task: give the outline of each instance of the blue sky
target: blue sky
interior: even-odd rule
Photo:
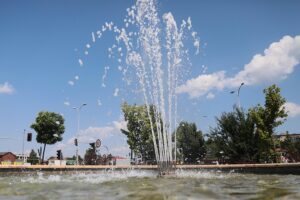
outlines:
[[[82,156],[90,141],[100,138],[113,154],[123,155],[127,154],[126,138],[118,130],[125,125],[119,105],[125,100],[140,103],[139,99],[128,92],[117,69],[118,63],[113,59],[109,59],[107,50],[115,42],[111,33],[105,33],[102,38],[93,43],[91,36],[107,22],[113,22],[120,27],[124,26],[124,19],[127,13],[125,9],[134,5],[135,1],[116,0],[104,1],[23,1],[5,0],[0,2],[0,151],[21,152],[23,130],[31,131],[30,126],[39,111],[46,110],[64,114],[66,129],[63,142],[47,147],[47,156],[55,155],[56,149],[63,149],[64,155],[72,155],[76,152],[72,140],[76,134],[77,123],[76,112],[72,107],[87,103],[82,109],[80,123],[81,135],[80,152]],[[263,103],[264,98],[262,90],[275,82],[282,88],[282,95],[287,99],[290,116],[284,125],[277,129],[278,133],[286,131],[299,133],[300,105],[300,95],[297,89],[300,75],[299,65],[300,57],[300,2],[295,0],[281,1],[196,1],[162,0],[157,3],[159,16],[171,11],[178,24],[190,17],[192,22],[193,30],[197,32],[200,39],[200,54],[191,53],[191,70],[179,89],[179,119],[194,122],[205,132],[215,125],[215,117],[232,110],[232,106],[237,102],[237,96],[229,92],[237,89],[241,82],[247,83],[241,88],[240,99],[241,106],[246,109],[259,103]],[[25,143],[25,150],[37,149],[40,145],[35,142]],[[78,59],[83,59],[83,67],[79,64]],[[192,45],[186,47],[194,53]],[[88,49],[88,56],[84,53]],[[100,149],[105,153],[106,149]]]

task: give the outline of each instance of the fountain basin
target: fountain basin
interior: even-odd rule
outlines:
[[[300,163],[274,163],[270,164],[236,164],[214,165],[177,165],[175,169],[188,170],[196,170],[214,171],[231,172],[244,173],[267,174],[289,174],[300,175]],[[86,171],[109,170],[153,170],[153,171],[157,170],[157,165],[123,165],[119,166],[105,165],[80,165],[76,166],[72,165],[60,166],[38,165],[26,166],[20,165],[16,166],[12,165],[0,165],[0,172],[9,172],[42,171]]]
[[[177,169],[174,175],[169,175],[164,178],[157,178],[157,169],[142,169],[116,168],[112,169],[104,168],[96,170],[90,170],[96,168],[90,168],[89,171],[67,171],[61,167],[55,171],[25,171],[24,173],[14,172],[0,172],[0,200],[19,199],[42,199],[53,200],[68,199],[72,200],[87,199],[147,199],[151,200],[172,199],[272,199],[276,198],[287,199],[300,199],[300,193],[299,189],[300,183],[300,176],[295,175],[261,174],[236,173],[231,171],[230,173],[223,172],[219,170],[181,169]]]

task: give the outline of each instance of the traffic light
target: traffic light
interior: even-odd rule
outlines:
[[[28,142],[32,141],[32,133],[27,133],[27,140]]]
[[[95,142],[93,143],[89,143],[93,150],[94,148],[95,150]]]
[[[61,153],[62,155],[61,150],[57,150],[57,159],[59,159],[60,161],[61,157]]]
[[[76,137],[74,140],[75,147],[76,146],[78,146],[78,141]]]

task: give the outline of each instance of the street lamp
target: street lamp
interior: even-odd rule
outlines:
[[[77,113],[77,132],[75,140],[76,139],[77,142],[78,133],[79,135],[80,125],[80,109],[81,111],[82,107],[88,105],[85,103],[84,102],[81,106],[77,107],[73,107],[73,109],[75,109]],[[76,146],[76,165],[77,165],[79,164],[78,159],[78,143]]]
[[[240,107],[240,100],[239,96],[241,87],[246,83],[242,82],[239,87],[237,93],[237,105],[240,110],[241,105]],[[233,94],[237,91],[232,91],[229,93]]]

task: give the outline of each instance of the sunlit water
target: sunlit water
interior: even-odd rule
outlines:
[[[153,171],[146,171],[127,170],[123,171],[109,171],[87,172],[52,173],[42,172],[22,174],[12,173],[0,173],[0,200],[12,199],[17,200],[26,199],[47,200],[53,199],[57,200],[62,199],[130,199],[209,199],[300,199],[300,176],[288,175],[265,175],[243,174],[215,172],[195,171],[177,171],[176,174],[168,177],[160,178],[156,177],[157,172]]]

